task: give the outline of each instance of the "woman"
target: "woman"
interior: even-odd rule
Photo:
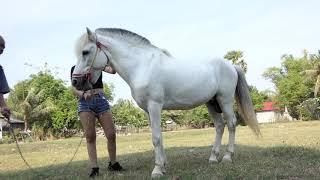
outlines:
[[[104,133],[107,139],[107,144],[110,161],[108,167],[109,171],[119,171],[123,170],[122,166],[116,161],[116,134],[113,121],[112,120],[112,115],[110,110],[110,106],[104,94],[103,87],[102,76],[102,72],[97,82],[93,86],[93,90],[84,91],[80,91],[73,88],[74,93],[79,97],[79,102],[78,111],[80,118],[81,123],[85,133],[87,145],[88,155],[89,155],[90,165],[92,169],[89,177],[94,177],[99,175],[99,168],[97,163],[96,140],[95,120],[97,118],[104,131]],[[108,65],[103,71],[108,73],[115,74],[116,72]],[[71,69],[71,76],[75,67],[75,65]]]

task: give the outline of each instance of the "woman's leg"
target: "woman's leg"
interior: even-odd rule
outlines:
[[[112,115],[110,111],[102,113],[99,117],[99,121],[104,131],[104,133],[107,139],[107,146],[110,160],[112,164],[115,162],[116,162],[116,133],[113,121],[112,120]]]
[[[96,118],[93,112],[80,112],[80,120],[85,134],[87,145],[87,149],[89,157],[91,169],[92,168],[98,167],[97,160],[96,141],[96,135],[95,122],[95,118]]]

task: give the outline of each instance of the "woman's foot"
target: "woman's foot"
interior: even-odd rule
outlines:
[[[113,164],[110,162],[109,161],[108,170],[113,171],[120,171],[124,170],[122,166],[117,162],[113,163]]]
[[[91,178],[93,178],[99,175],[99,167],[95,167],[94,169],[93,167],[89,176]]]

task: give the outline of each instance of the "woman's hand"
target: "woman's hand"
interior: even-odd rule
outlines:
[[[104,71],[111,74],[115,74],[117,72],[110,66],[106,66],[103,71]]]
[[[92,95],[93,94],[89,91],[84,91],[82,96],[86,101],[91,99]]]
[[[11,113],[10,109],[9,108],[5,106],[6,107],[2,107],[1,109],[1,113],[5,118],[10,119]]]

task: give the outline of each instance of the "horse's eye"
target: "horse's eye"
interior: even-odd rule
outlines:
[[[90,52],[86,50],[85,49],[82,53],[83,56],[90,54],[88,53]]]

